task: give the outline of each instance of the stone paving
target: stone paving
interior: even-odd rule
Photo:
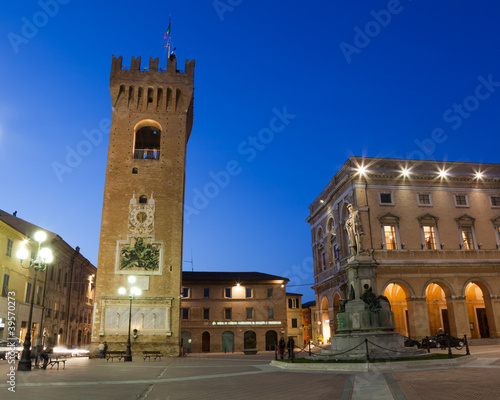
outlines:
[[[248,357],[240,353],[230,354],[194,354],[180,358],[168,358],[161,361],[145,361],[138,357],[132,362],[108,362],[99,359],[69,358],[64,369],[34,370],[30,372],[15,371],[15,392],[9,391],[8,377],[9,365],[5,360],[0,361],[0,374],[5,378],[0,381],[0,399],[91,399],[95,398],[127,400],[146,399],[150,400],[203,399],[290,399],[389,400],[443,400],[480,399],[491,400],[500,399],[500,346],[471,346],[471,352],[475,359],[471,362],[453,369],[445,368],[413,370],[409,367],[395,362],[393,370],[364,372],[350,371],[329,371],[285,370],[269,365],[275,353],[263,353]],[[438,353],[446,353],[442,350],[432,350]]]

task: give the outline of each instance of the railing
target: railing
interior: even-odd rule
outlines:
[[[154,159],[158,160],[160,157],[160,150],[152,149],[135,149],[134,152],[134,158],[137,159]]]

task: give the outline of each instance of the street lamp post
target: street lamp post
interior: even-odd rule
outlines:
[[[23,349],[21,360],[19,361],[18,368],[19,371],[31,371],[31,330],[33,309],[36,286],[37,272],[39,271],[44,272],[48,264],[49,264],[53,261],[52,251],[48,248],[41,248],[41,244],[47,239],[46,233],[42,231],[37,231],[34,236],[35,241],[38,242],[38,247],[37,254],[35,259],[29,258],[29,266],[24,267],[23,261],[29,257],[29,251],[24,247],[19,249],[16,254],[17,257],[20,261],[22,268],[28,269],[30,268],[34,268],[34,280],[31,297],[29,319]]]
[[[135,297],[140,295],[141,291],[139,288],[132,286],[136,281],[135,276],[128,276],[129,289],[128,294],[130,303],[129,316],[128,337],[125,358],[124,356],[124,361],[132,361],[131,346],[131,321],[132,307],[132,303]],[[127,289],[121,286],[118,291],[121,296],[127,294]]]

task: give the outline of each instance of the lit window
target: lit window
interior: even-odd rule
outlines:
[[[436,243],[435,227],[433,226],[422,226],[424,236],[425,246],[426,249],[434,250],[437,248]]]
[[[399,221],[399,217],[390,213],[388,213],[383,216],[378,218],[381,224],[382,232],[382,249],[390,250],[394,250],[399,249],[399,227],[398,229]]]
[[[476,249],[475,237],[474,228],[474,223],[475,219],[465,214],[459,218],[456,219],[458,225],[460,238],[460,247],[466,250],[471,250]]]
[[[466,250],[474,249],[474,242],[472,232],[472,227],[461,227],[462,238],[464,247],[465,251]]]
[[[384,227],[383,225],[384,233],[385,245],[385,249],[389,250],[393,250],[398,248],[396,234],[396,227],[393,225],[385,225]]]

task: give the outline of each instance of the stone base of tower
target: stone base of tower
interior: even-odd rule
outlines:
[[[167,343],[170,341],[164,338],[161,340],[151,340],[147,338],[141,338],[133,339],[131,336],[131,351],[133,359],[143,357],[143,351],[159,351],[162,357],[178,357],[180,354],[180,348],[178,342],[174,343]],[[91,342],[89,358],[98,358],[99,352],[98,347],[101,342],[107,342],[108,346],[108,351],[126,351],[128,336],[120,336],[105,337],[96,342]]]

